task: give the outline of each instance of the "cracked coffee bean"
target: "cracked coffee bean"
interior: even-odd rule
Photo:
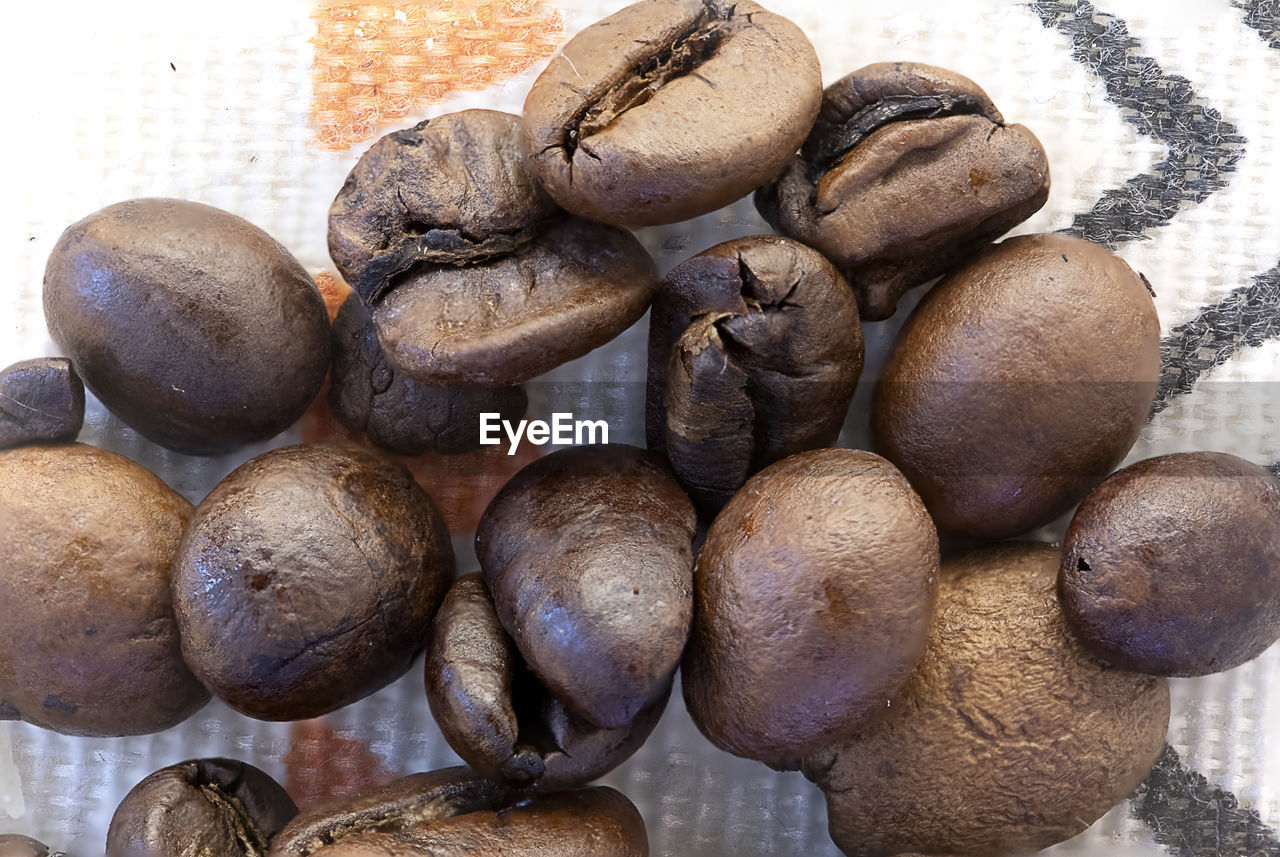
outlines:
[[[508,482],[491,502],[476,529],[476,548],[485,579],[503,626],[533,673],[568,710],[602,729],[623,729],[667,694],[687,640],[692,614],[692,542],[696,527],[694,507],[660,457],[628,445],[572,447],[532,462]]]
[[[515,793],[464,768],[452,768],[403,778],[370,793],[303,813],[289,824],[274,840],[269,857],[469,857],[648,857],[648,838],[640,815],[627,798],[615,790],[601,787],[536,796]]]
[[[129,792],[114,813],[107,834],[106,857],[266,857],[270,841],[297,813],[297,808],[285,790],[266,773],[246,763],[228,759],[212,758],[187,761],[164,768],[146,777]]]
[[[906,474],[941,529],[989,540],[1022,534],[1067,512],[1122,461],[1137,438],[1153,403],[1160,372],[1160,326],[1148,284],[1121,259],[1102,246],[1062,235],[1028,235],[1005,240],[941,281],[923,300],[901,330],[879,380],[873,402],[872,427],[878,450]]]
[[[1165,676],[1200,676],[1229,669],[1256,658],[1280,637],[1280,481],[1264,468],[1229,454],[1198,452],[1164,456],[1141,461],[1111,476],[1086,497],[1070,523],[1063,545],[1059,590],[1068,621],[1082,643],[1097,657],[1124,669]]]
[[[721,749],[781,768],[797,768],[801,757],[848,735],[877,713],[906,682],[923,651],[936,596],[939,559],[937,534],[924,506],[905,479],[889,462],[868,452],[826,448],[792,456],[756,474],[714,520],[699,554],[695,576],[697,609],[690,644],[683,661],[682,684],[688,710],[702,733]]]
[[[485,109],[443,115],[381,138],[356,164],[330,209],[329,244],[331,257],[370,311],[389,365],[422,384],[442,386],[504,386],[520,383],[590,351],[618,335],[643,315],[657,286],[656,268],[645,250],[630,233],[565,214],[544,194],[525,165],[517,116]]]
[[[7,620],[0,622],[0,719],[17,719],[70,735],[125,736],[159,731],[180,723],[206,703],[208,694],[182,661],[170,592],[170,574],[179,541],[192,514],[191,504],[147,470],[123,457],[89,445],[30,445],[0,452],[0,564],[0,600]]]
[[[1010,542],[943,562],[937,611],[923,657],[911,679],[879,716],[851,737],[805,760],[805,774],[825,791],[831,837],[848,857],[888,857],[907,853],[980,857],[1029,854],[1076,835],[1129,795],[1145,777],[1164,746],[1170,711],[1168,681],[1105,666],[1093,659],[1071,636],[1054,592],[1060,551],[1048,545]]]
[[[402,465],[355,445],[306,445],[273,450],[251,460],[223,479],[197,508],[174,562],[173,593],[184,655],[199,679],[235,710],[263,720],[293,720],[315,717],[365,697],[402,675],[427,641],[432,618],[453,576],[454,560],[449,533],[439,509]]]
[[[83,425],[85,405],[84,385],[69,361],[63,358],[42,358],[18,362],[0,371],[0,448],[35,442],[74,440]]]
[[[592,220],[626,226],[658,225],[691,218],[727,205],[778,175],[810,132],[821,98],[821,76],[814,48],[796,25],[748,0],[647,0],[627,7],[580,32],[566,44],[533,85],[524,106],[523,127],[530,163],[540,182],[562,207]]]
[[[758,236],[724,242],[680,264],[668,274],[652,309],[645,425],[649,448],[666,454],[679,480],[705,516],[713,516],[753,473],[791,454],[835,444],[862,369],[863,343],[855,298],[834,267],[817,252],[784,237]]]
[[[151,440],[180,452],[199,455],[221,454],[278,434],[298,419],[318,393],[330,363],[330,331],[324,303],[311,278],[286,249],[248,221],[210,206],[173,199],[139,199],[112,205],[67,228],[54,248],[44,274],[44,308],[52,338],[65,350],[88,387],[119,418]]]
[[[641,746],[658,722],[667,703],[666,694],[642,710],[631,723],[617,729],[599,729],[569,711],[530,672],[503,627],[480,574],[459,577],[447,595],[434,623],[426,664],[426,688],[431,710],[447,741],[459,756],[487,776],[550,791],[582,785],[612,770]]]
[[[817,121],[802,149],[776,183],[761,188],[755,199],[760,212],[780,231],[821,251],[838,266],[855,290],[863,319],[880,320],[892,317],[901,294],[957,266],[1044,205],[1050,188],[1047,156],[1037,138],[1024,126],[1007,124],[985,92],[972,81],[951,71],[918,63],[878,63],[859,69],[826,89]]]
[[[522,387],[491,388],[481,387],[439,387],[420,384],[391,366],[385,358],[368,311],[354,293],[345,300],[333,323],[334,342],[329,399],[334,416],[348,429],[361,432],[374,444],[397,453],[410,456],[433,452],[450,455],[480,448],[480,413],[485,412],[499,413],[500,418],[514,422],[524,415],[529,400]]]

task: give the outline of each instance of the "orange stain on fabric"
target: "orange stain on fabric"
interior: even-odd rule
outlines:
[[[318,720],[297,721],[290,726],[291,748],[283,757],[286,773],[285,788],[301,810],[339,798],[359,794],[389,782],[397,776],[385,767],[380,759],[361,741],[335,731]]]
[[[432,0],[428,2],[388,4],[327,1],[316,4],[312,16],[316,25],[312,116],[320,145],[336,151],[373,138],[384,124],[401,119],[419,107],[439,101],[459,90],[478,90],[512,78],[556,51],[562,41],[564,25],[562,12],[543,0],[507,0],[498,3],[479,0]]]

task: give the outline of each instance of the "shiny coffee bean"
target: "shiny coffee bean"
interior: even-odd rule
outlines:
[[[84,385],[69,361],[63,358],[42,358],[16,363],[0,371],[0,448],[35,442],[74,440],[83,425],[85,405]]]
[[[251,460],[223,479],[197,508],[174,563],[173,591],[184,656],[192,669],[211,690],[238,711],[260,719],[289,720],[315,717],[369,695],[405,672],[427,641],[431,620],[454,574],[451,541],[440,511],[403,466],[360,446],[309,445],[276,449]]]
[[[544,194],[525,165],[517,116],[493,111],[471,110],[440,116],[380,139],[358,161],[330,209],[329,244],[331,257],[370,310],[388,364],[421,384],[505,386],[519,383],[585,353],[615,337],[643,315],[657,284],[656,267],[632,234],[565,214]]]
[[[71,735],[120,736],[156,732],[178,724],[205,704],[209,695],[182,661],[170,590],[170,575],[178,545],[192,512],[191,504],[143,467],[116,454],[84,444],[24,446],[0,452],[0,581],[0,598],[5,618],[0,624],[0,719],[17,719]]]
[[[821,97],[821,76],[814,48],[794,23],[747,0],[642,0],[588,27],[568,42],[533,85],[524,105],[523,131],[532,169],[548,192],[563,208],[593,220],[630,227],[670,223],[710,212],[744,196],[779,173],[810,131]]]
[[[485,579],[503,625],[533,673],[566,708],[597,727],[622,729],[667,694],[688,636],[692,611],[692,541],[696,526],[694,507],[660,457],[626,445],[579,446],[544,457],[521,470],[494,498],[477,526],[476,547]]]
[[[441,387],[422,385],[390,365],[386,360],[367,309],[353,293],[342,305],[333,323],[334,342],[329,401],[335,417],[347,428],[362,433],[374,444],[397,453],[410,456],[432,452],[451,454],[472,451],[480,446],[480,413],[498,413],[500,418],[514,422],[524,415],[529,400],[523,388]]]
[[[640,747],[656,725],[667,703],[666,694],[642,710],[630,724],[617,729],[599,729],[566,709],[527,668],[501,622],[480,574],[459,577],[447,595],[434,623],[426,661],[427,696],[434,717],[449,744],[462,759],[487,776],[548,791],[579,786],[612,770]]]
[[[212,758],[192,760],[167,767],[148,775],[129,792],[114,813],[107,834],[106,857],[265,857],[271,839],[297,814],[297,808],[285,790],[263,771],[241,761]]]
[[[1223,453],[1197,452],[1170,455],[1141,461],[1111,476],[1088,495],[1076,512],[1064,540],[1059,585],[1063,606],[1072,629],[1091,653],[1121,668],[1165,676],[1199,676],[1226,670],[1255,658],[1280,638],[1280,481],[1263,467]]]
[[[856,302],[844,279],[819,253],[783,237],[757,236],[722,243],[680,264],[667,275],[653,308],[650,326],[646,426],[649,449],[665,452],[684,488],[707,517],[713,516],[753,473],[791,454],[833,445],[839,433],[863,365],[863,344]]]
[[[1045,150],[1031,132],[1021,125],[1007,125],[985,92],[972,81],[954,72],[920,63],[876,63],[856,71],[826,88],[818,118],[800,153],[777,182],[761,189],[755,201],[766,218],[785,234],[819,249],[838,266],[854,288],[863,319],[878,320],[892,316],[902,293],[954,267],[1043,206],[1049,193],[1049,169]]]
[[[52,852],[44,843],[29,837],[17,834],[0,834],[0,857],[52,857],[66,857],[60,852]]]
[[[216,208],[174,199],[138,199],[111,205],[66,229],[48,260],[44,282],[44,309],[53,339],[65,350],[86,384],[112,412],[149,439],[180,452],[203,455],[221,453],[278,434],[302,415],[321,387],[330,359],[330,331],[323,301],[310,276],[284,247],[249,222]]]

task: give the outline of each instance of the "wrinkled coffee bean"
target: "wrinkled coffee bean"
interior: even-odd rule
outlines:
[[[1168,455],[1139,462],[1109,477],[1086,497],[1074,516],[1064,540],[1059,585],[1067,620],[1083,644],[1096,656],[1125,669],[1164,676],[1200,676],[1233,668],[1258,656],[1280,638],[1280,481],[1264,468],[1229,454],[1199,452]]]
[[[139,782],[126,796],[113,815],[107,834],[106,857],[265,857],[271,839],[297,814],[297,808],[287,792],[266,773],[242,761],[213,758],[187,761],[158,770]]]
[[[514,422],[524,415],[529,400],[522,387],[495,388],[475,387],[450,388],[422,385],[391,366],[386,360],[367,310],[354,293],[343,303],[333,323],[334,342],[329,399],[335,418],[350,430],[362,432],[372,443],[397,453],[411,456],[432,452],[451,454],[470,451],[480,447],[480,413],[497,413],[500,418]]]
[[[278,434],[302,415],[322,385],[330,360],[330,331],[324,303],[310,276],[286,249],[248,221],[210,206],[173,199],[137,199],[112,205],[67,228],[55,246],[44,274],[44,308],[52,338],[67,352],[87,386],[119,418],[151,440],[180,452],[202,455],[221,453]]]
[[[699,554],[695,573],[696,611],[690,645],[683,661],[682,685],[689,712],[704,735],[721,749],[779,767],[796,768],[801,757],[850,734],[868,717],[879,712],[908,679],[923,650],[933,612],[939,561],[937,534],[922,502],[901,474],[885,460],[868,452],[827,448],[792,456],[754,475],[714,521]]]
[[[618,729],[599,729],[570,712],[531,674],[502,625],[480,574],[461,576],[449,591],[436,618],[426,660],[426,688],[431,711],[447,741],[460,757],[485,775],[549,791],[582,785],[608,772],[634,753],[651,733],[667,704],[666,694],[640,712],[630,724]]]
[[[0,719],[17,719],[71,735],[118,736],[156,732],[178,724],[205,704],[208,694],[182,661],[170,592],[170,574],[179,541],[193,512],[190,504],[150,472],[126,458],[89,445],[28,445],[0,452],[0,580],[0,600],[6,620],[0,623]]]
[[[41,842],[32,838],[16,834],[0,834],[0,857],[50,857],[51,853],[49,848]],[[53,857],[65,857],[59,852],[53,852]]]
[[[753,473],[791,454],[832,445],[838,436],[862,368],[863,345],[856,303],[845,281],[819,253],[783,237],[759,236],[724,242],[680,264],[668,274],[654,305],[650,324],[646,422],[648,448],[665,453],[682,485],[705,515],[714,515]]]
[[[370,309],[388,364],[422,384],[503,386],[520,383],[583,354],[615,337],[643,315],[658,282],[654,262],[632,234],[564,214],[539,188],[525,165],[516,116],[488,110],[470,110],[434,118],[380,139],[356,164],[330,209],[329,243],[332,259]]]
[[[405,777],[366,795],[304,813],[286,826],[273,843],[269,857],[423,857],[648,857],[648,840],[640,812],[621,794],[607,787],[529,797],[516,794],[461,767]]]
[[[184,656],[194,672],[218,696],[243,714],[266,720],[313,718],[369,695],[404,673],[428,639],[430,622],[453,576],[454,560],[449,533],[439,509],[403,466],[358,445],[307,445],[272,450],[247,462],[222,480],[197,508],[174,561],[173,594]]]
[[[806,760],[805,774],[826,792],[831,837],[848,857],[886,857],[908,853],[978,857],[1027,854],[1077,835],[1127,796],[1143,780],[1163,748],[1171,710],[1167,680],[1106,667],[1093,659],[1071,636],[1054,593],[1059,551],[1048,545],[1020,543],[987,548],[942,563],[937,613],[921,663],[905,687],[875,720],[848,739]]]
[[[821,77],[816,52],[798,26],[748,0],[643,0],[586,28],[568,42],[535,82],[524,104],[523,126],[532,169],[548,192],[563,208],[593,220],[627,226],[657,225],[687,219],[725,206],[778,175],[811,129],[821,98]]]
[[[85,406],[84,385],[69,361],[63,358],[44,358],[18,362],[0,371],[0,448],[33,442],[73,440],[82,428]]]
[[[818,118],[800,153],[776,183],[761,188],[755,199],[760,212],[780,231],[821,251],[837,265],[853,286],[863,318],[876,321],[892,316],[902,293],[956,266],[1042,207],[1049,193],[1049,170],[1046,153],[1034,135],[1022,125],[1007,125],[985,92],[972,81],[954,72],[920,63],[876,63],[856,71],[826,88]]]
[[[1030,235],[1007,239],[944,279],[923,300],[901,330],[878,383],[873,402],[872,427],[878,450],[906,474],[942,530],[996,540],[1024,533],[1068,511],[1123,460],[1137,438],[1153,402],[1160,372],[1160,326],[1148,284],[1121,259],[1101,246],[1063,235]]]
[[[692,541],[696,526],[695,509],[660,457],[626,445],[571,447],[533,462],[511,479],[491,502],[476,529],[476,548],[485,579],[502,623],[531,670],[565,707],[597,727],[623,729],[667,693],[688,637],[692,611]]]

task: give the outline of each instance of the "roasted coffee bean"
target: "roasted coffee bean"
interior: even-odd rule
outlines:
[[[1076,512],[1064,540],[1059,586],[1068,621],[1082,643],[1095,655],[1122,668],[1165,676],[1198,676],[1226,670],[1255,658],[1280,638],[1280,480],[1261,467],[1229,454],[1199,452],[1170,455],[1139,462],[1111,476],[1089,494]]]
[[[1047,156],[1035,135],[1021,125],[1007,125],[985,92],[972,81],[951,71],[918,63],[876,63],[856,71],[826,88],[819,116],[802,149],[779,180],[756,193],[757,207],[778,230],[820,250],[835,263],[853,286],[863,318],[876,321],[892,316],[902,293],[954,267],[1042,207],[1050,192]]]
[[[248,221],[209,206],[172,199],[140,199],[112,205],[67,228],[55,246],[44,274],[44,308],[52,337],[68,354],[86,384],[114,414],[151,440],[181,452],[204,455],[225,452],[279,433],[300,417],[321,387],[330,359],[330,331],[323,301],[311,278],[286,249]]]
[[[426,688],[431,710],[445,738],[462,759],[486,775],[549,791],[582,785],[613,769],[638,749],[656,725],[667,703],[666,694],[640,712],[631,723],[618,729],[600,729],[568,711],[528,669],[502,625],[480,574],[459,577],[447,595],[436,618],[426,661]]]
[[[471,110],[437,117],[380,139],[356,164],[330,209],[329,247],[336,265],[370,309],[388,364],[422,384],[504,386],[527,380],[611,340],[643,315],[658,282],[654,262],[631,233],[566,215],[540,190],[524,163],[517,116],[493,111]]]
[[[1143,780],[1164,746],[1171,703],[1166,680],[1106,667],[1092,658],[1071,636],[1054,593],[1059,551],[1051,546],[1021,543],[989,548],[943,562],[937,613],[922,660],[911,679],[880,716],[850,738],[806,760],[805,773],[826,791],[830,833],[848,857],[886,857],[908,853],[981,857],[1028,854],[1078,834],[1123,799]]]
[[[695,576],[695,623],[683,664],[682,685],[688,709],[702,733],[723,750],[781,767],[796,768],[801,757],[850,734],[869,716],[879,712],[908,679],[923,650],[933,612],[939,561],[937,534],[922,502],[901,474],[885,460],[868,452],[827,448],[790,457],[754,475],[714,521],[699,554]]]
[[[126,796],[113,815],[107,834],[106,857],[265,857],[271,839],[297,814],[297,808],[287,792],[266,773],[241,761],[213,758],[187,761],[158,770],[139,782]]]
[[[173,591],[184,656],[200,680],[237,711],[265,720],[289,720],[315,717],[369,695],[405,672],[428,639],[430,622],[452,578],[454,562],[449,533],[438,508],[404,467],[357,445],[311,445],[276,449],[251,460],[223,479],[197,508],[174,562]]]
[[[924,299],[902,329],[881,375],[873,402],[872,427],[878,450],[905,472],[941,529],[993,540],[1024,533],[1066,512],[1125,458],[1150,411],[1160,372],[1160,327],[1148,285],[1124,261],[1099,245],[1061,235],[1032,235],[1007,239],[943,280]]]
[[[0,448],[34,442],[74,440],[83,425],[85,405],[84,386],[68,359],[61,358],[42,358],[16,363],[0,371]]]
[[[688,636],[692,611],[692,541],[696,526],[694,508],[660,457],[623,444],[567,448],[524,467],[493,499],[477,527],[476,544],[482,570],[499,617],[531,670],[566,708],[597,727],[621,730],[667,694]]]
[[[607,787],[528,797],[514,794],[462,767],[405,777],[369,794],[302,814],[283,830],[272,844],[271,857],[423,857],[648,857],[647,834],[637,809],[621,794]]]
[[[501,419],[516,421],[524,414],[529,402],[523,388],[441,387],[422,385],[391,366],[385,358],[368,311],[354,293],[343,303],[333,323],[334,342],[329,399],[334,416],[350,430],[362,432],[373,444],[404,455],[418,455],[430,452],[450,454],[474,450],[480,446],[480,413],[497,413]]]
[[[863,365],[863,345],[856,303],[845,281],[820,254],[784,237],[759,236],[724,242],[682,263],[669,273],[654,304],[650,327],[646,422],[648,448],[666,453],[682,485],[705,515],[713,516],[754,472],[789,455],[835,443]]]
[[[627,226],[657,225],[687,219],[724,206],[778,175],[811,129],[821,98],[821,76],[814,48],[795,24],[747,0],[642,0],[590,26],[571,39],[536,80],[525,102],[523,124],[531,165],[544,187],[563,208],[593,220]]]
[[[51,853],[49,848],[40,841],[19,834],[0,834],[0,857],[50,857]],[[59,852],[52,852],[52,857],[65,857]]]
[[[205,704],[209,696],[182,661],[170,593],[170,573],[178,543],[192,512],[192,505],[148,471],[126,458],[89,445],[29,445],[0,452],[0,581],[0,599],[6,620],[0,623],[0,719],[18,719],[71,735],[118,736],[155,732],[177,724]]]

